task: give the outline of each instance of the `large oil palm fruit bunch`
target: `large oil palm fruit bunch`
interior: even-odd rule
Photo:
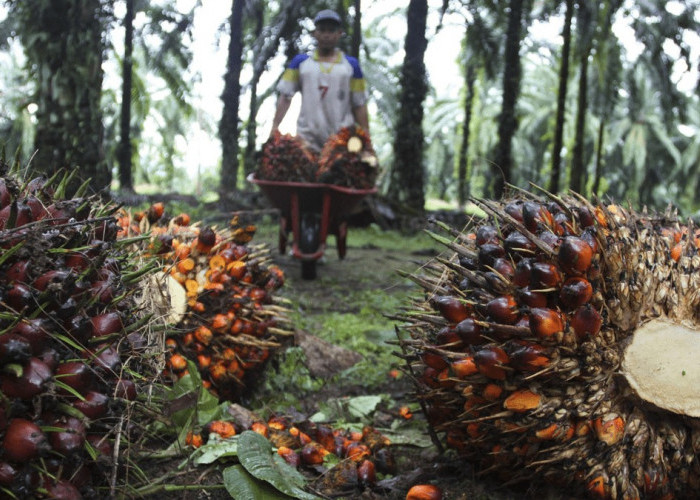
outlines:
[[[638,213],[614,205],[592,204],[580,198],[523,195],[518,200],[478,202],[488,216],[466,231],[456,231],[442,225],[449,236],[434,236],[448,247],[452,255],[436,259],[411,277],[422,286],[426,295],[397,317],[403,321],[400,342],[408,371],[415,377],[417,393],[433,430],[464,457],[476,463],[482,473],[495,474],[508,484],[523,481],[544,482],[572,495],[599,498],[696,498],[700,487],[700,261],[698,236],[692,224],[682,225],[672,213],[657,215]]]
[[[271,354],[292,331],[288,328],[287,309],[274,294],[284,283],[284,272],[271,263],[270,252],[266,246],[252,244],[256,226],[240,224],[237,218],[232,219],[228,227],[220,229],[192,224],[185,213],[173,218],[165,217],[162,204],[157,203],[144,212],[133,214],[122,212],[120,218],[121,234],[125,237],[146,232],[151,236],[143,252],[154,254],[162,266],[161,282],[176,283],[168,288],[171,297],[182,296],[182,307],[166,337],[167,355],[163,372],[174,379],[181,378],[189,372],[188,360],[196,366],[206,387],[221,399],[235,401],[250,388]]]
[[[317,166],[315,156],[311,150],[297,137],[275,131],[262,147],[260,162],[257,167],[255,174],[258,179],[289,182],[315,182]]]
[[[63,195],[71,177],[22,179],[3,164],[0,168],[0,417],[0,496],[10,498],[99,498],[109,496],[107,485],[118,477],[113,457],[124,458],[115,442],[127,443],[131,430],[118,425],[137,394],[142,379],[155,374],[155,370],[140,361],[139,352],[146,343],[144,327],[150,316],[138,308],[138,278],[153,268],[146,262],[141,270],[135,270],[123,245],[116,241],[117,227],[113,214],[116,209],[101,202],[98,197],[84,197],[80,191],[70,199]]]
[[[317,178],[319,182],[361,189],[371,189],[375,184],[378,172],[376,156],[369,136],[360,126],[345,127],[327,140],[319,156]]]

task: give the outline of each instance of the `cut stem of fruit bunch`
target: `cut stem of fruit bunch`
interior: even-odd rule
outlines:
[[[432,428],[445,438],[446,444],[486,471],[514,483],[535,480],[596,498],[691,498],[700,486],[700,393],[699,334],[700,287],[698,235],[692,224],[684,225],[671,213],[653,215],[626,210],[616,205],[594,205],[579,197],[541,197],[525,194],[520,198],[500,202],[476,200],[488,216],[463,233],[442,225],[449,237],[435,236],[453,254],[431,262],[412,278],[424,288],[428,299],[414,301],[411,314],[396,315],[402,322],[400,343]]]

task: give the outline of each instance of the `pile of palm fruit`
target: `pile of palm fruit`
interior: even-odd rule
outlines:
[[[97,196],[84,196],[85,184],[71,198],[65,195],[71,176],[25,180],[3,163],[0,168],[0,329],[0,495],[4,498],[97,498],[110,496],[101,488],[113,477],[114,457],[120,456],[119,442],[126,443],[133,429],[120,426],[122,415],[131,405],[143,380],[155,375],[155,368],[143,361],[149,315],[138,307],[136,297],[141,276],[155,269],[146,260],[140,270],[133,268],[125,243],[117,241],[116,208],[102,203]]]
[[[301,182],[306,183],[315,182],[317,167],[315,155],[300,139],[289,134],[285,134],[275,131],[262,147],[262,155],[255,173],[258,179],[289,182]]]
[[[700,486],[700,330],[700,236],[691,224],[682,224],[672,212],[658,215],[639,213],[615,205],[593,204],[577,196],[527,195],[499,202],[476,200],[487,216],[464,232],[440,225],[447,236],[433,234],[449,251],[411,276],[426,293],[395,317],[402,322],[399,341],[407,370],[414,377],[417,396],[433,429],[447,444],[485,473],[494,475],[506,483],[545,483],[579,498],[694,498]]]
[[[376,157],[369,137],[363,129],[356,126],[342,128],[337,134],[328,139],[319,156],[317,178],[319,182],[361,189],[371,189],[375,184],[378,172]]]
[[[376,156],[368,134],[359,126],[343,127],[338,133],[330,137],[317,157],[299,138],[277,132],[263,145],[261,159],[255,174],[258,179],[284,182],[325,183],[360,189],[371,189],[375,184],[378,172]]]
[[[174,380],[188,374],[188,360],[197,367],[205,387],[222,400],[236,401],[259,373],[272,351],[280,347],[283,338],[293,333],[287,327],[286,309],[273,295],[284,283],[283,270],[270,263],[269,249],[263,245],[251,245],[256,226],[238,224],[238,218],[234,218],[228,227],[220,230],[207,226],[191,225],[186,213],[170,219],[164,216],[162,204],[155,204],[146,211],[133,214],[122,211],[119,218],[122,237],[128,237],[148,231],[151,236],[145,250],[153,254],[161,264],[164,275],[174,286],[169,287],[171,297],[182,293],[184,306],[165,339],[167,354],[163,373]]]

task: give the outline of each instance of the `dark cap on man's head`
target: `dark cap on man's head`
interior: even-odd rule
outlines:
[[[336,22],[339,26],[342,22],[340,16],[334,11],[329,9],[325,9],[318,12],[314,19],[314,24],[318,24],[318,23],[323,21],[330,22]]]

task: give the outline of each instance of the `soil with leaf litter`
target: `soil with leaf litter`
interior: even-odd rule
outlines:
[[[478,478],[471,467],[448,452],[444,452],[431,440],[425,420],[412,393],[413,386],[407,375],[399,369],[401,364],[392,315],[412,297],[420,293],[419,287],[396,271],[412,272],[443,249],[426,237],[419,245],[379,244],[384,232],[375,228],[350,228],[347,255],[341,261],[337,256],[334,238],[329,236],[325,254],[317,267],[318,277],[314,280],[302,280],[300,262],[288,254],[282,256],[277,249],[277,227],[259,232],[254,241],[270,245],[273,261],[285,271],[286,282],[279,294],[289,302],[295,329],[295,336],[270,362],[260,383],[245,400],[234,406],[239,411],[251,411],[258,415],[287,415],[298,421],[312,419],[332,425],[358,429],[371,425],[391,440],[391,450],[396,464],[394,474],[378,475],[376,487],[344,491],[324,482],[324,469],[299,469],[307,476],[309,489],[322,498],[402,499],[413,484],[430,483],[440,486],[444,499],[483,499],[502,500],[538,496],[546,498],[566,498],[551,492],[514,491],[501,484]],[[211,489],[206,486],[222,484],[221,470],[226,466],[217,462],[208,467],[198,467],[182,474],[175,482],[203,488],[168,493],[170,499],[231,498],[225,489]],[[158,468],[173,468],[183,465],[180,459],[172,463],[158,463]],[[370,241],[353,241],[354,233],[367,240],[368,231]],[[148,471],[150,477],[159,477],[158,470]],[[401,413],[410,410],[410,419]]]

